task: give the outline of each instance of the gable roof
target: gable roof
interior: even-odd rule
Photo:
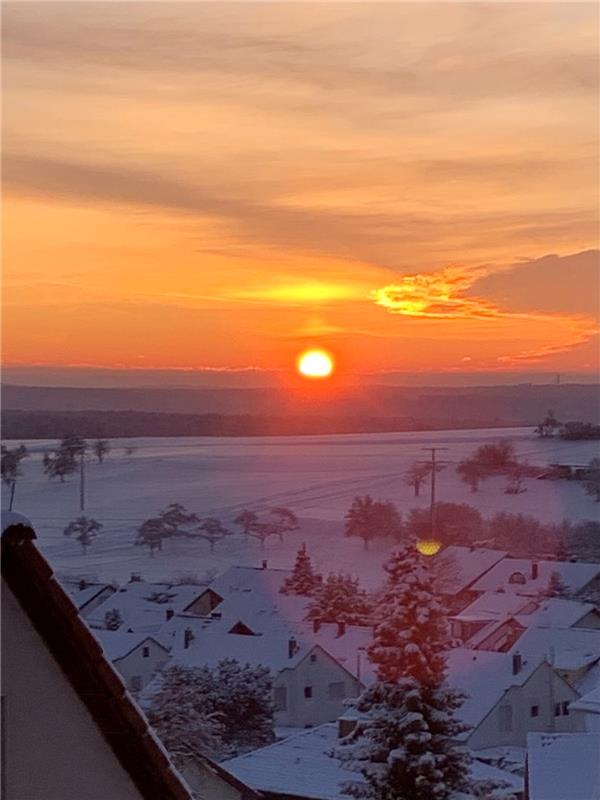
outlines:
[[[577,591],[582,589],[595,578],[600,576],[600,564],[577,562],[568,562],[541,560],[536,560],[537,566],[537,578],[532,578],[532,570],[533,560],[525,558],[505,558],[494,566],[473,584],[472,589],[476,591],[490,591],[495,592],[499,590],[525,595],[536,595],[547,590],[552,574],[557,573],[565,587],[571,591]],[[524,583],[510,583],[510,576],[516,573],[520,573],[524,579]]]
[[[473,583],[483,576],[499,562],[507,556],[507,552],[503,551],[485,548],[478,548],[455,545],[451,545],[441,550],[433,561],[439,573],[440,588],[443,593],[452,595],[471,587]]]
[[[118,760],[129,775],[143,798],[150,800],[191,800],[190,791],[172,764],[167,753],[151,730],[145,718],[127,692],[118,674],[103,656],[101,648],[79,615],[75,605],[55,578],[50,567],[35,545],[36,535],[30,522],[21,515],[3,512],[1,544],[2,576],[19,604],[97,726]]]
[[[99,643],[106,657],[111,661],[115,661],[124,658],[140,646],[149,641],[153,642],[164,651],[167,657],[169,652],[167,647],[156,638],[143,633],[130,633],[119,630],[115,631],[107,630],[94,629],[94,637]]]
[[[544,627],[539,626],[526,629],[512,650],[518,650],[526,657],[546,658],[556,669],[575,670],[590,666],[596,662],[600,661],[600,629]]]

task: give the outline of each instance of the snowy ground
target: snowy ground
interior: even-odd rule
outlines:
[[[359,575],[367,585],[378,584],[388,544],[380,541],[365,555],[361,541],[343,538],[343,517],[354,495],[368,493],[377,498],[393,500],[402,511],[429,503],[428,486],[417,499],[403,481],[403,473],[414,460],[430,457],[423,447],[447,447],[437,457],[451,462],[437,477],[438,499],[473,504],[486,516],[502,510],[531,514],[544,521],[597,519],[599,507],[575,482],[528,480],[526,493],[516,496],[504,494],[505,478],[486,481],[475,495],[455,475],[455,465],[482,443],[507,438],[513,441],[519,455],[533,465],[555,462],[585,464],[598,453],[598,442],[541,441],[528,429],[494,429],[488,430],[296,437],[159,439],[114,440],[112,451],[104,464],[88,463],[86,481],[86,513],[102,522],[105,529],[84,557],[77,543],[63,537],[64,526],[79,513],[79,481],[74,475],[63,484],[48,480],[42,473],[41,455],[53,442],[26,442],[33,456],[23,463],[24,477],[19,481],[14,509],[28,516],[36,526],[40,545],[57,572],[64,575],[85,574],[99,579],[125,581],[134,570],[150,580],[192,573],[201,576],[209,569],[221,570],[229,564],[259,564],[264,557],[272,567],[290,567],[299,544],[305,540],[315,562],[323,571],[343,569]],[[259,511],[277,505],[292,508],[302,520],[301,530],[289,535],[283,543],[271,538],[264,547],[237,534],[218,546],[215,553],[210,555],[207,542],[172,541],[153,559],[146,550],[132,545],[135,526],[170,502],[179,502],[203,515],[215,515],[227,520],[246,507]],[[137,448],[131,457],[124,454],[126,444]],[[6,487],[2,488],[3,507],[7,500]]]

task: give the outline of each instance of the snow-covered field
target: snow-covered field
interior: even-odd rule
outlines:
[[[321,571],[344,569],[358,575],[368,585],[378,584],[388,545],[381,541],[364,554],[361,541],[343,537],[343,517],[354,495],[369,493],[377,498],[393,500],[402,511],[429,504],[429,486],[425,487],[420,498],[413,498],[413,490],[404,484],[403,473],[414,460],[430,458],[424,447],[444,447],[437,458],[451,463],[437,477],[437,499],[469,503],[487,516],[502,510],[532,514],[543,521],[597,519],[599,507],[577,482],[528,480],[526,493],[516,496],[504,494],[506,479],[490,479],[474,495],[457,477],[454,466],[482,443],[510,438],[521,458],[539,465],[555,462],[584,464],[597,455],[598,443],[537,439],[529,428],[459,431],[295,437],[134,439],[112,441],[112,451],[102,466],[90,459],[86,468],[86,512],[105,526],[85,557],[76,543],[62,535],[66,524],[79,514],[79,476],[70,476],[64,484],[48,480],[42,471],[42,454],[53,442],[25,442],[33,456],[23,461],[23,476],[19,481],[14,509],[28,516],[36,526],[40,546],[58,573],[65,575],[85,574],[99,579],[125,581],[134,570],[148,579],[171,579],[188,572],[201,576],[209,569],[222,569],[230,564],[259,564],[264,557],[273,567],[290,567],[299,544],[304,540]],[[136,525],[171,502],[178,502],[202,515],[216,515],[227,521],[245,507],[258,511],[275,506],[289,506],[301,519],[301,529],[287,536],[283,544],[272,537],[263,550],[254,539],[247,543],[239,533],[218,545],[213,555],[205,541],[176,540],[167,543],[163,552],[150,559],[147,550],[132,545]],[[130,444],[136,451],[128,457],[123,449]],[[3,508],[7,501],[7,489],[2,487]]]

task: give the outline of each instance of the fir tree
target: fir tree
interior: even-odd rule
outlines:
[[[385,566],[388,576],[377,611],[378,622],[368,654],[376,670],[378,681],[362,693],[355,705],[361,716],[354,730],[341,743],[335,754],[344,763],[361,774],[364,780],[352,783],[346,789],[351,795],[376,800],[448,800],[455,792],[468,790],[469,758],[465,750],[452,742],[466,727],[454,716],[463,701],[463,694],[445,687],[446,669],[444,652],[451,644],[447,620],[442,606],[434,592],[434,573],[427,560],[408,544],[395,554]]]
[[[314,572],[310,557],[306,550],[306,546],[304,543],[301,548],[297,551],[296,561],[291,575],[286,579],[280,589],[280,593],[291,595],[307,596],[308,597],[312,596],[317,588],[321,586],[322,582],[322,576]]]
[[[351,625],[368,625],[372,614],[372,605],[369,597],[365,591],[360,589],[358,580],[349,575],[340,573],[336,574],[329,574],[325,581],[316,589],[306,619],[319,621],[325,623],[343,623]]]

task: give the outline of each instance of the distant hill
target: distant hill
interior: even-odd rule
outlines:
[[[600,386],[587,384],[537,385],[524,384],[512,386],[462,387],[458,388],[377,386],[326,391],[285,391],[277,389],[92,389],[53,387],[28,387],[9,385],[2,387],[2,422],[4,438],[53,438],[72,431],[87,435],[123,436],[242,435],[289,435],[299,433],[335,433],[516,426],[537,424],[550,408],[560,421],[579,420],[600,424]]]

